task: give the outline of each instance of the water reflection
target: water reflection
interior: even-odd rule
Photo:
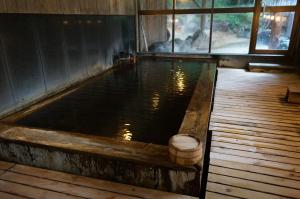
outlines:
[[[152,107],[154,111],[155,109],[155,111],[159,109],[160,96],[159,93],[154,93],[152,99]]]
[[[132,135],[133,135],[129,128],[130,128],[131,124],[127,123],[123,124],[122,128],[121,126],[120,135],[121,135],[123,140],[127,141],[131,141],[132,139]]]
[[[176,69],[174,78],[176,82],[176,91],[182,94],[184,92],[185,88],[185,75],[180,66],[177,66],[177,69]]]

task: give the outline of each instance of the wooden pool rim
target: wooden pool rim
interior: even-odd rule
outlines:
[[[18,126],[13,123],[17,120],[34,111],[64,96],[67,91],[69,93],[76,90],[83,85],[78,86],[37,104],[21,112],[12,115],[3,120],[0,124],[0,159],[50,169],[57,170],[110,180],[140,186],[168,191],[195,196],[199,195],[202,168],[204,163],[202,159],[197,165],[188,167],[175,165],[169,160],[168,153],[168,146],[159,145],[132,141],[122,141],[114,138],[59,131],[40,129]],[[206,68],[200,75],[195,89],[179,131],[178,134],[191,134],[200,139],[203,143],[203,151],[205,151],[208,128],[212,104],[216,74],[216,63],[211,63],[207,62]],[[125,171],[133,173],[121,173]]]

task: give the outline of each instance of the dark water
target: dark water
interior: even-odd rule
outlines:
[[[112,72],[86,85],[75,92],[53,103],[18,121],[17,124],[50,129],[76,132],[113,137],[120,139],[139,141],[158,144],[167,145],[169,138],[178,132],[182,121],[201,72],[208,63],[202,62],[183,62],[161,61],[151,61],[145,60],[139,62],[137,66],[128,66],[116,69]]]

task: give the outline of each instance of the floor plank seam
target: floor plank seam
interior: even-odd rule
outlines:
[[[2,170],[4,171],[1,175],[0,173],[0,177],[6,173],[7,172],[14,167],[15,167],[16,164],[14,162],[13,165],[12,164],[9,168]]]
[[[4,193],[15,196],[28,199],[36,199],[31,197],[30,197],[18,194],[4,191],[0,191],[0,193]]]

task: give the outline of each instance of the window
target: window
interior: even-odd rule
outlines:
[[[192,14],[188,15],[176,15],[175,22],[175,42],[174,40],[175,47],[174,51],[176,52],[197,53],[208,53],[209,51],[210,24],[210,15],[206,14]]]
[[[238,7],[253,7],[254,5],[255,0],[215,0],[215,8],[221,8]]]
[[[297,0],[263,0],[262,3],[263,5],[268,6],[295,6],[297,4]]]
[[[299,16],[295,14],[300,5],[297,0],[194,0],[140,0],[139,20],[140,50],[144,52],[186,53],[197,54],[201,53],[226,54],[244,54],[271,53],[286,54],[295,47],[289,44],[295,41],[290,36],[295,34],[296,28],[295,21],[299,21]]]
[[[211,8],[212,6],[212,0],[176,0],[176,9],[189,9],[206,8]]]
[[[294,17],[294,12],[278,12],[276,13],[265,13],[260,17],[260,21],[258,35],[257,40],[256,49],[273,50],[288,50],[289,46],[293,23]]]
[[[151,52],[172,52],[172,15],[146,15],[144,16],[140,16],[140,47],[142,51]]]
[[[231,54],[229,53],[240,54],[247,54],[249,51],[250,40],[252,21],[253,17],[253,13],[228,13],[224,14],[215,14],[213,22],[212,45],[212,53],[226,53]]]

